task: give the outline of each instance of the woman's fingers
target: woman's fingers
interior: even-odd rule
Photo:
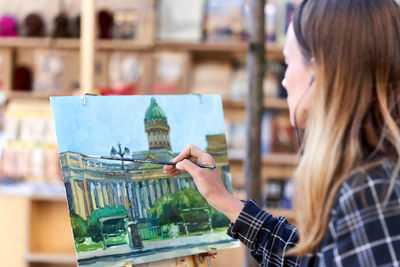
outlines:
[[[192,162],[186,159],[184,159],[184,160],[177,163],[176,168],[179,170],[186,171],[193,177],[197,176],[199,172],[199,167],[197,166]]]
[[[171,171],[175,169],[175,165],[164,165],[163,168],[164,171],[167,172]]]
[[[185,171],[189,172],[193,176],[199,171],[199,167],[194,164],[198,163],[211,165],[215,165],[215,160],[208,154],[197,147],[191,144],[186,147],[178,156],[170,161],[178,164],[174,165],[168,165],[164,166],[164,173],[174,176],[180,173]]]
[[[172,176],[176,175],[178,171],[177,170],[175,166],[173,165],[164,165],[163,168],[164,173],[168,174]]]
[[[187,146],[186,146],[184,150],[177,156],[173,159],[171,161],[175,163],[183,160],[189,158],[193,157],[194,158],[198,158],[204,155],[206,153],[202,151],[202,150],[195,146],[191,144]]]

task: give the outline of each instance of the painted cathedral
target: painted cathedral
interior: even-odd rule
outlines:
[[[94,210],[108,206],[122,206],[131,211],[135,220],[142,221],[147,217],[147,211],[154,206],[158,199],[169,193],[173,193],[186,188],[196,188],[192,178],[188,173],[182,173],[174,177],[164,174],[162,166],[148,163],[125,163],[123,168],[121,161],[95,159],[82,157],[79,153],[69,152],[62,152],[60,157],[65,186],[67,192],[68,206],[71,214],[76,214],[86,219]],[[150,104],[145,113],[144,123],[149,147],[146,151],[133,152],[129,155],[133,158],[169,161],[179,153],[172,152],[171,144],[169,135],[170,129],[166,115],[153,96]],[[226,187],[231,191],[231,186],[227,154],[227,148],[224,134],[205,136],[207,143],[207,150],[215,159],[222,178]]]

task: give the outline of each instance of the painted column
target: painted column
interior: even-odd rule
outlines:
[[[176,190],[175,183],[175,181],[173,181],[177,178],[168,178],[167,181],[169,185],[170,191],[173,195],[174,194]]]
[[[123,185],[120,185],[122,184],[118,182],[117,184],[118,198],[121,206],[125,206],[124,197],[123,191],[125,191],[121,188],[123,188]]]
[[[110,206],[107,192],[106,185],[105,183],[100,184],[102,185],[102,190],[104,202],[105,207],[106,206]]]
[[[168,184],[168,178],[166,179],[162,179],[161,182],[162,187],[163,191],[163,195],[167,194],[171,192],[169,187]]]
[[[102,187],[100,183],[98,182],[96,185],[97,194],[99,202],[100,207],[103,208],[104,208],[104,198],[102,190]]]
[[[110,206],[114,206],[113,194],[112,187],[112,182],[108,182],[106,185],[106,188],[108,197],[108,201]]]
[[[89,185],[92,202],[93,211],[94,210],[98,209],[98,206],[96,200],[95,190],[96,190],[94,185],[92,184],[94,183],[90,183]]]
[[[150,198],[150,207],[153,207],[155,205],[156,199],[156,194],[155,189],[154,182],[155,181],[152,180],[148,181],[149,194]]]
[[[77,181],[71,179],[71,188],[73,193],[73,197],[74,209],[75,214],[79,214],[83,213],[81,211],[79,200],[79,192],[77,188]]]
[[[161,187],[161,183],[160,179],[158,180],[156,180],[154,181],[156,190],[156,200],[162,197]]]
[[[122,193],[124,201],[124,205],[127,211],[129,212],[129,196],[128,196],[126,191],[125,188],[125,183],[126,182],[122,183]],[[129,184],[128,185],[129,187]]]
[[[141,182],[137,182],[134,187],[135,193],[135,198],[137,202],[138,208],[139,217],[141,218],[145,217],[143,215],[143,210],[141,209],[143,209],[141,197],[140,188],[139,183]]]
[[[77,210],[77,214],[83,218],[86,218],[87,216],[86,212],[85,212],[84,193],[83,182],[81,181],[76,181],[75,183],[77,195],[76,194],[76,199],[78,208]]]
[[[83,180],[84,191],[84,195],[87,211],[88,216],[92,215],[91,214],[92,209],[91,208],[89,196],[88,189],[88,185],[86,179],[84,182]]]

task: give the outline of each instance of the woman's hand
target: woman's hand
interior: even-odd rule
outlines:
[[[185,171],[189,173],[193,178],[198,190],[208,202],[212,206],[223,213],[234,222],[243,208],[243,203],[232,196],[225,187],[220,177],[218,169],[212,169],[200,168],[194,164],[214,165],[215,167],[216,163],[212,156],[204,152],[195,146],[193,145],[188,145],[178,156],[171,160],[172,162],[177,163],[176,166],[168,165],[164,165],[164,173],[174,176],[181,172]]]

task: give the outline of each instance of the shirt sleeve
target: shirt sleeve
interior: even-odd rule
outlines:
[[[227,234],[233,238],[238,239],[246,245],[251,250],[251,254],[261,266],[299,266],[299,259],[296,257],[283,256],[287,250],[298,243],[297,228],[289,223],[284,217],[279,217],[275,218],[269,213],[258,207],[256,203],[253,200],[245,201],[245,206],[239,215],[235,223],[232,223],[229,228]]]
[[[397,184],[391,195],[391,197],[386,205],[384,204],[385,192],[387,192],[389,185],[389,180],[366,177],[363,183],[355,186],[348,183],[344,183],[340,191],[340,196],[331,218],[329,225],[329,229],[332,234],[333,244],[333,262],[338,266],[395,266],[400,265],[400,210],[399,206],[400,192],[400,186]]]

